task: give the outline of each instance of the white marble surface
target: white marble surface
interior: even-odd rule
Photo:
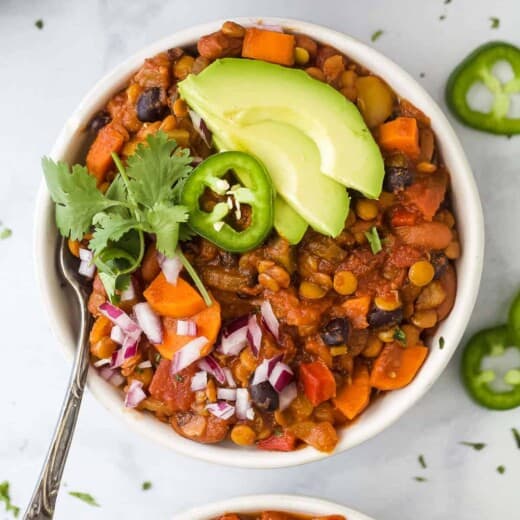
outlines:
[[[520,5],[517,0],[454,0],[447,6],[440,0],[321,0],[203,1],[131,0],[0,0],[0,154],[1,160],[0,219],[13,230],[13,237],[0,242],[0,348],[2,363],[0,374],[0,480],[10,480],[14,502],[23,507],[29,498],[56,419],[69,370],[43,316],[35,285],[31,247],[33,206],[40,177],[39,158],[48,151],[63,122],[90,86],[116,63],[145,44],[184,27],[217,18],[245,15],[287,16],[322,23],[368,42],[373,31],[383,28],[384,34],[374,45],[418,78],[440,103],[447,75],[459,60],[482,41],[504,39],[519,43]],[[516,449],[509,428],[520,427],[520,412],[491,413],[472,405],[460,387],[457,356],[433,389],[413,410],[383,434],[348,453],[304,467],[271,471],[238,470],[210,465],[170,453],[128,431],[87,393],[64,477],[64,487],[57,504],[56,519],[170,518],[184,508],[234,495],[265,492],[296,492],[336,500],[382,520],[436,519],[481,520],[493,518],[519,519],[520,451]],[[479,301],[468,332],[502,319],[511,293],[520,286],[520,247],[518,239],[520,138],[507,139],[478,133],[456,125],[475,172],[484,204],[487,232],[486,262]],[[67,495],[68,490],[91,492],[103,507],[96,510]],[[489,445],[480,453],[456,444],[460,441],[484,441]],[[500,29],[490,30],[489,16],[500,17]],[[422,452],[427,460],[428,470],[421,470],[416,459]],[[153,489],[143,493],[140,487],[143,480],[153,481]],[[46,24],[41,32],[33,24],[40,17]],[[412,479],[421,474],[429,480],[420,484]],[[501,463],[508,469],[500,476],[495,469]]]

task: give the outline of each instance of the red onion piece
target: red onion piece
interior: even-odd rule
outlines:
[[[282,411],[286,409],[292,402],[297,396],[297,388],[296,383],[292,382],[283,389],[279,394],[279,409]]]
[[[116,370],[112,369],[108,367],[104,367],[99,370],[100,376],[108,382],[116,386],[120,386],[125,380],[123,376]]]
[[[235,407],[229,404],[224,401],[218,401],[215,403],[211,403],[206,406],[206,409],[211,413],[217,417],[224,420],[230,419],[234,415],[235,411]]]
[[[97,367],[101,367],[105,365],[109,365],[111,362],[111,358],[102,358],[104,359],[100,359],[94,363],[94,367],[99,368]]]
[[[203,162],[203,158],[198,156],[192,156],[192,161],[190,164],[190,165],[195,167],[196,166]]]
[[[208,342],[208,338],[201,336],[189,342],[175,354],[171,364],[171,373],[173,376],[199,359],[201,354],[201,350]]]
[[[279,324],[278,320],[275,315],[271,305],[269,301],[264,300],[261,306],[261,312],[263,321],[266,326],[276,339],[280,338],[279,337]]]
[[[80,248],[79,251],[79,256],[80,260],[88,263],[92,263],[93,255],[91,251],[85,248]]]
[[[274,367],[280,362],[284,355],[281,354],[269,359],[264,359],[260,365],[256,369],[251,384],[254,385],[261,383],[268,380],[271,374]]]
[[[294,374],[288,365],[284,364],[286,363],[278,362],[274,367],[269,377],[269,381],[273,387],[277,392],[281,392],[288,385],[292,382],[294,378]]]
[[[177,334],[180,335],[193,336],[194,338],[197,334],[197,325],[195,321],[191,320],[177,320]]]
[[[217,397],[219,400],[234,401],[236,400],[238,390],[230,388],[218,388],[217,391]]]
[[[208,355],[199,361],[198,365],[200,369],[208,372],[213,375],[219,384],[226,384],[226,377],[225,373],[223,369],[217,361],[212,355]]]
[[[126,360],[136,355],[140,338],[140,332],[139,335],[135,337],[130,336],[126,336],[122,346],[119,350],[115,351],[112,355],[110,368],[117,368],[121,366],[124,362]]]
[[[120,326],[114,325],[112,328],[110,338],[115,342],[121,345],[123,344],[125,337],[125,335]]]
[[[134,278],[131,278],[128,286],[123,292],[122,290],[120,297],[121,301],[126,301],[133,300],[136,298],[136,294],[135,283],[133,279]]]
[[[162,327],[160,319],[155,313],[147,302],[143,302],[135,305],[133,308],[137,321],[139,325],[145,334],[152,343],[157,344],[162,343],[163,337]]]
[[[134,379],[130,384],[127,390],[124,403],[125,407],[130,408],[135,408],[140,402],[146,398],[146,395],[142,388],[143,387],[143,383]]]
[[[202,390],[206,389],[207,385],[207,372],[202,370],[194,374],[191,380],[191,389],[193,392]]]
[[[254,355],[258,357],[260,350],[261,346],[262,334],[262,330],[258,322],[256,315],[252,314],[249,318],[248,323],[247,340],[250,345]]]
[[[227,385],[231,388],[235,388],[238,386],[237,385],[233,377],[231,370],[227,367],[223,367],[223,372],[224,372]]]
[[[189,110],[189,114],[194,128],[201,137],[207,146],[211,148],[212,135],[204,120],[197,113],[192,110]]]
[[[96,266],[95,265],[90,263],[90,261],[86,261],[82,260],[80,263],[78,270],[78,273],[87,278],[92,279],[94,276],[96,270]]]
[[[137,365],[137,368],[142,369],[148,368],[152,368],[153,365],[152,365],[151,361],[147,360],[142,362]]]
[[[171,284],[176,285],[177,283],[178,277],[183,267],[182,262],[178,256],[176,256],[169,258],[162,254],[163,253],[158,252],[157,257],[159,265],[167,281]]]
[[[249,420],[254,420],[255,416],[255,412],[253,408],[254,407],[249,407],[247,410],[246,414],[246,418]]]
[[[226,355],[237,355],[246,347],[247,343],[248,322],[249,320],[248,316],[244,316],[235,320],[226,326],[222,335],[221,343],[218,349],[220,352]]]
[[[236,414],[237,418],[243,420],[247,419],[247,414],[250,407],[251,407],[250,402],[250,398],[248,390],[245,388],[240,388],[236,390],[236,400],[235,404],[236,408]]]
[[[283,33],[284,31],[282,27],[278,25],[266,25],[259,23],[257,24],[252,24],[252,26],[250,27],[258,28],[258,29],[270,31]]]
[[[135,338],[141,331],[140,327],[123,311],[117,307],[108,302],[105,302],[98,307],[100,312],[109,319],[116,325],[120,327],[127,336],[131,336]]]

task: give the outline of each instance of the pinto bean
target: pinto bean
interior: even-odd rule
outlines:
[[[240,56],[242,48],[243,41],[241,38],[231,37],[224,34],[220,31],[218,31],[211,34],[201,37],[197,44],[197,48],[200,55],[210,60],[215,60],[219,58],[233,56]]]
[[[431,249],[444,249],[449,245],[452,239],[452,233],[447,225],[437,222],[424,222],[413,226],[403,226],[395,228],[395,232],[403,242],[409,245]]]

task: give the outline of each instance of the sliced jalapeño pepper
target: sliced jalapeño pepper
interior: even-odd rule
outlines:
[[[510,135],[520,133],[520,117],[508,117],[512,95],[520,92],[520,48],[504,42],[490,42],[479,47],[463,60],[450,75],[446,88],[446,102],[456,117],[463,123],[478,130],[486,131],[492,133]],[[470,107],[467,98],[470,88],[481,81],[493,96],[493,102],[489,112],[483,112]],[[492,73],[494,65],[503,61],[508,62],[513,70],[513,77],[504,83]]]
[[[273,212],[274,192],[270,178],[264,166],[256,159],[247,153],[235,151],[226,151],[211,156],[200,164],[186,181],[182,194],[182,204],[188,208],[190,215],[189,224],[194,231],[223,249],[232,252],[245,252],[257,246],[268,236],[273,224]],[[221,197],[220,201],[215,204],[211,211],[203,211],[200,199],[208,188]],[[237,222],[241,217],[244,204],[251,208],[246,228],[239,230],[232,226],[232,215]],[[232,185],[224,177],[231,171],[241,184]]]

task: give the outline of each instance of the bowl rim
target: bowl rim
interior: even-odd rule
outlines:
[[[441,335],[450,336],[443,350],[431,348],[427,361],[414,381],[401,390],[394,391],[372,405],[358,421],[340,431],[338,444],[333,454],[341,453],[377,435],[396,421],[421,398],[440,376],[459,344],[476,301],[483,267],[484,237],[483,213],[477,188],[470,166],[460,143],[451,125],[437,104],[419,83],[396,64],[378,51],[353,38],[323,26],[293,19],[270,17],[238,17],[232,19],[241,24],[249,25],[261,22],[267,25],[281,25],[292,31],[306,34],[317,40],[335,47],[387,81],[398,94],[408,99],[430,117],[437,141],[450,172],[454,195],[453,199],[464,253],[457,263],[458,288],[454,308],[433,337],[434,343]],[[174,432],[170,427],[145,414],[123,408],[120,394],[100,377],[90,366],[87,384],[90,390],[104,407],[127,421],[134,430],[173,450],[188,456],[224,465],[257,469],[287,467],[319,460],[331,456],[308,447],[291,452],[265,452],[221,445],[206,445],[187,440]],[[65,123],[49,155],[55,160],[67,158],[73,145],[77,146],[82,132],[91,116],[104,105],[110,96],[123,86],[130,76],[146,58],[171,47],[191,45],[202,35],[219,29],[224,20],[218,20],[178,31],[145,47],[125,60],[109,72],[91,88]],[[67,317],[59,312],[60,290],[56,285],[54,248],[58,237],[54,222],[52,203],[43,179],[37,197],[35,213],[33,250],[37,280],[43,305],[53,332],[67,357],[71,358],[75,349],[72,333],[66,322]]]
[[[373,520],[371,517],[345,506],[323,499],[299,495],[273,494],[254,494],[256,495],[240,496],[195,507],[189,510],[176,515],[174,520],[208,520],[215,516],[231,512],[246,513],[269,510],[283,511],[302,514],[328,515],[337,514],[343,515],[349,520]]]

